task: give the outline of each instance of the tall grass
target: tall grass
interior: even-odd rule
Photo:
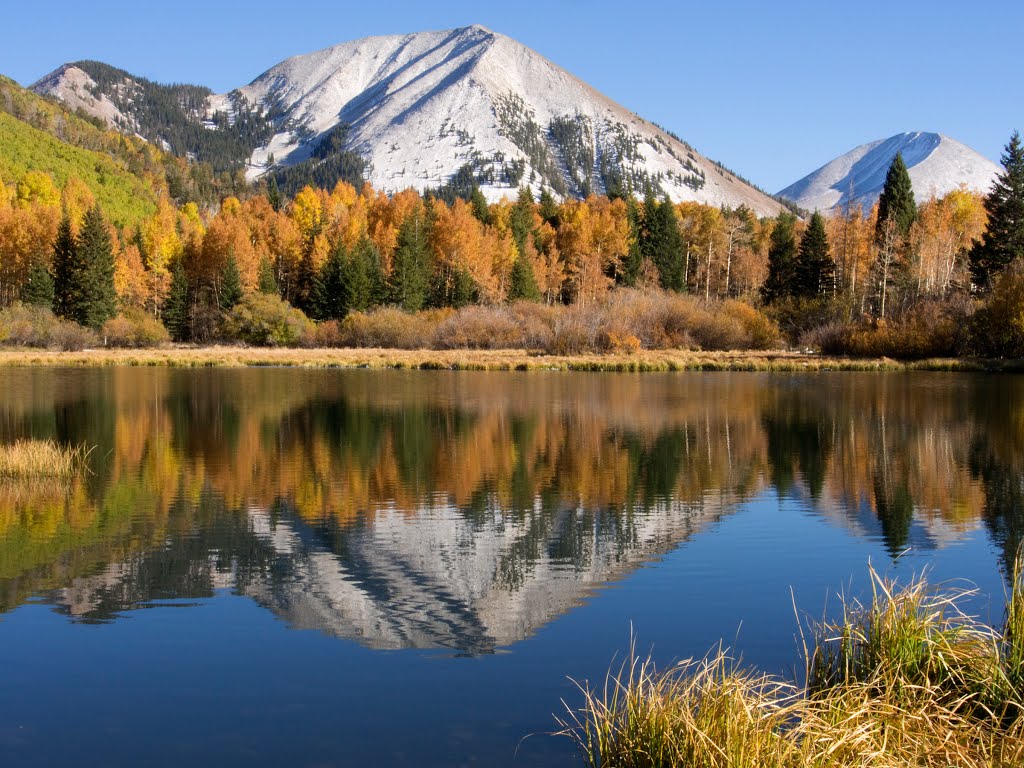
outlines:
[[[13,443],[0,446],[0,478],[68,478],[85,469],[89,451],[83,446],[62,446],[51,440],[18,440]]]
[[[563,734],[573,738],[586,764],[594,768],[692,766],[696,768],[746,768],[952,766],[999,768],[1024,765],[1024,732],[1021,640],[1024,636],[1024,585],[1019,564],[1013,575],[1004,625],[998,630],[961,610],[973,591],[932,586],[919,576],[902,587],[871,570],[872,596],[867,604],[845,599],[839,620],[813,624],[805,654],[805,681],[784,680],[740,666],[721,647],[701,661],[687,661],[660,672],[649,658],[640,659],[631,645],[630,657],[597,688],[581,684],[583,703],[559,719]]]

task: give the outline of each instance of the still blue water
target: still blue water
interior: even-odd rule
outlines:
[[[549,735],[564,704],[580,701],[571,679],[598,681],[634,636],[662,664],[704,653],[723,640],[750,663],[783,674],[799,664],[798,613],[823,616],[840,593],[864,594],[868,564],[901,579],[928,568],[931,580],[965,580],[979,589],[971,608],[995,623],[1001,619],[1005,565],[1021,531],[1024,389],[1018,379],[946,374],[699,374],[643,375],[254,370],[25,370],[0,371],[0,443],[26,437],[93,446],[88,474],[56,483],[0,479],[0,760],[3,766],[336,766],[569,765],[576,760],[569,740]]]

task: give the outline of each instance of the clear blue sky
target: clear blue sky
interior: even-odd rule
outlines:
[[[0,50],[0,71],[26,86],[66,61],[95,58],[161,82],[192,82],[223,91],[245,84],[282,59],[358,37],[480,24],[520,40],[630,109],[675,131],[701,151],[773,193],[857,144],[909,130],[940,131],[963,142],[996,161],[1013,128],[1024,129],[1024,88],[1019,50],[1024,32],[1024,4],[1009,0],[810,2],[668,2],[661,0],[521,0],[428,2],[403,0],[235,2],[184,0],[86,3],[51,0],[45,3],[18,2],[4,8],[4,44]]]

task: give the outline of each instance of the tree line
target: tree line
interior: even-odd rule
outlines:
[[[87,188],[71,178],[63,189],[0,184],[0,304],[17,300],[51,306],[57,314],[94,328],[128,307],[160,319],[176,339],[202,342],[218,337],[226,314],[249,297],[264,295],[297,308],[315,320],[341,320],[349,313],[391,304],[406,310],[526,301],[587,306],[620,286],[688,293],[705,301],[735,299],[766,309],[794,339],[816,324],[838,321],[876,326],[901,322],[923,301],[986,309],[998,297],[1007,302],[1004,273],[1014,274],[1024,250],[1024,151],[1015,132],[1003,158],[1004,171],[987,198],[961,188],[917,206],[903,157],[893,160],[880,201],[867,211],[851,205],[827,215],[816,212],[805,223],[787,210],[776,217],[759,217],[747,208],[726,209],[690,202],[674,203],[649,191],[642,199],[595,196],[557,201],[550,191],[522,188],[516,198],[489,204],[477,188],[452,200],[408,190],[391,195],[341,181],[331,190],[305,187],[287,201],[274,180],[246,199],[228,195],[215,213],[160,197],[155,213],[134,227],[117,228],[107,223]]]

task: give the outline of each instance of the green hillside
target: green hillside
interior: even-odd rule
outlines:
[[[42,171],[50,174],[58,187],[62,187],[70,176],[76,176],[88,186],[110,220],[120,226],[131,226],[154,212],[156,195],[150,184],[134,175],[108,155],[72,146],[4,112],[0,112],[0,178],[6,184],[14,183],[30,170]]]

